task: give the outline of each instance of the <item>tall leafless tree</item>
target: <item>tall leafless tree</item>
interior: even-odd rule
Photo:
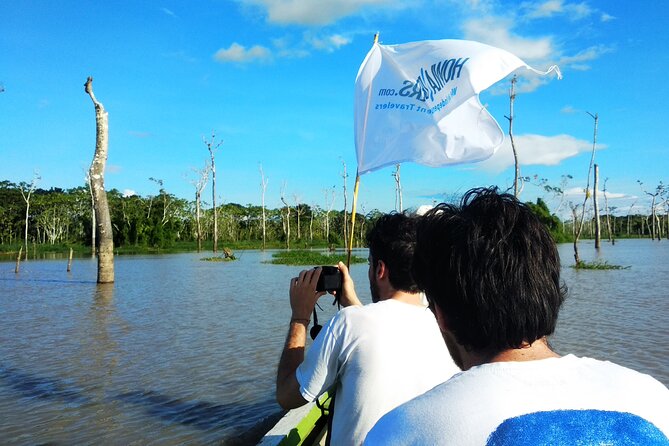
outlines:
[[[284,222],[285,233],[286,237],[286,249],[290,249],[290,207],[285,198],[286,183],[284,180],[280,193],[280,198],[285,206],[286,210],[286,214]]]
[[[197,176],[196,180],[190,182],[195,186],[196,221],[197,241],[197,249],[200,253],[202,249],[202,243],[201,212],[201,203],[202,193],[208,181],[210,165],[206,163],[203,169],[193,169]]]
[[[651,220],[650,231],[651,239],[654,240],[657,238],[657,240],[661,240],[661,237],[659,233],[659,228],[656,229],[656,201],[658,196],[662,196],[665,190],[665,187],[661,181],[658,186],[657,186],[654,193],[649,192],[644,188],[643,184],[640,180],[636,180],[644,193],[652,197],[651,208]]]
[[[94,157],[89,170],[92,185],[97,226],[98,252],[98,270],[97,283],[109,283],[114,282],[114,269],[113,238],[111,218],[104,183],[104,174],[108,153],[108,114],[101,103],[97,100],[93,92],[93,77],[88,77],[85,86],[85,91],[90,97],[95,107],[96,121],[96,145]]]
[[[262,215],[262,228],[263,246],[263,250],[267,249],[266,248],[266,215],[265,196],[268,180],[265,176],[263,169],[261,164],[259,167],[261,178],[261,193]]]
[[[599,172],[599,168],[596,163],[594,166],[593,199],[594,213],[595,223],[595,247],[598,251],[600,249],[601,237],[601,229],[599,209],[598,200],[598,192]]]
[[[215,153],[223,143],[223,141],[215,142],[216,135],[213,131],[210,141],[203,137],[203,141],[209,151],[211,162],[212,188],[213,225],[213,251],[215,254],[218,250],[218,216],[216,200],[216,176],[215,157]]]
[[[513,155],[514,157],[515,173],[513,186],[514,190],[514,196],[518,197],[519,193],[520,170],[517,152],[514,139],[513,132],[514,108],[514,103],[516,95],[515,90],[515,85],[517,82],[517,77],[514,75],[511,81],[511,87],[509,92],[510,104],[510,114],[506,117],[509,122],[509,134]]]
[[[584,222],[587,202],[590,197],[590,179],[592,175],[592,170],[593,170],[597,136],[598,118],[598,113],[593,114],[589,112],[585,112],[594,119],[594,127],[593,144],[587,178],[586,183],[586,187],[584,190],[584,200],[580,220],[577,224],[575,220],[575,233],[573,245],[574,251],[574,256],[576,265],[580,264],[580,259],[578,251],[578,241],[582,231]]]
[[[391,174],[394,178],[395,182],[395,210],[399,212],[403,212],[403,205],[402,190],[400,172],[401,164],[397,163],[395,166],[395,171]]]
[[[38,182],[40,178],[41,178],[37,172],[34,172],[33,177],[30,184],[24,183],[19,183],[19,189],[24,200],[26,204],[25,216],[24,229],[24,237],[25,257],[26,261],[28,257],[28,241],[29,219],[30,201],[32,194],[35,190]]]
[[[342,174],[343,184],[343,195],[344,201],[343,199],[344,221],[343,227],[344,237],[344,246],[348,246],[349,228],[348,224],[347,207],[347,178],[348,176],[346,163],[342,160],[343,170]]]
[[[608,237],[610,243],[615,243],[614,238],[612,231],[611,223],[610,214],[614,208],[609,209],[608,203],[607,192],[607,183],[609,178],[604,179],[603,191],[605,203],[606,221],[607,225]]]
[[[334,186],[330,189],[324,190],[325,200],[325,233],[326,243],[330,244],[329,243],[329,231],[330,227],[329,222],[329,215],[333,208],[335,201],[336,196],[336,192]]]

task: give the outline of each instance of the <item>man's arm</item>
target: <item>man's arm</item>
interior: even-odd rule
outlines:
[[[279,363],[276,384],[276,394],[277,402],[285,409],[290,409],[301,406],[307,403],[300,393],[300,386],[296,376],[296,370],[303,361],[306,341],[306,336],[311,314],[319,297],[326,293],[316,291],[316,285],[321,272],[320,268],[308,270],[302,271],[298,277],[292,279],[290,283],[290,302],[292,313],[289,331]]]
[[[296,371],[299,365],[303,362],[305,349],[306,335],[309,319],[299,320],[292,319],[284,348],[280,360],[277,374],[276,389],[276,398],[281,407],[285,409],[290,409],[302,406],[308,402],[302,396],[299,390],[300,386],[296,376]]]

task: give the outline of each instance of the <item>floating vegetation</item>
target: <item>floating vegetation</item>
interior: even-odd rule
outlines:
[[[628,269],[632,267],[626,266],[614,265],[610,264],[606,261],[596,260],[598,261],[588,262],[580,261],[575,265],[571,267],[575,269],[594,270],[613,270]]]
[[[264,263],[291,265],[309,265],[313,266],[320,265],[334,265],[341,261],[346,263],[347,257],[347,253],[334,253],[330,254],[317,251],[303,250],[280,251],[273,254],[273,259]],[[355,256],[351,256],[351,264],[360,263],[365,263],[367,259]]]
[[[221,256],[217,256],[204,258],[200,259],[203,261],[218,262],[224,262],[236,260],[236,257],[232,251],[228,248],[223,248],[223,255]]]
[[[236,257],[215,256],[211,257],[207,257],[199,259],[202,261],[215,262],[227,262],[236,260]]]

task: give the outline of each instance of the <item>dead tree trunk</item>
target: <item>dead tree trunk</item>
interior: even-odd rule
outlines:
[[[24,236],[25,256],[25,260],[29,259],[28,258],[28,241],[29,219],[30,200],[32,194],[36,188],[37,182],[40,178],[38,174],[34,172],[32,180],[29,186],[24,183],[20,183],[20,191],[23,198],[26,204],[25,217]]]
[[[513,154],[514,158],[515,172],[513,187],[514,187],[514,196],[518,198],[519,191],[518,182],[519,184],[520,172],[519,163],[513,133],[514,105],[515,97],[516,95],[515,90],[515,86],[517,79],[515,74],[511,81],[511,87],[509,96],[510,98],[510,114],[507,118],[509,122],[509,135]]]
[[[210,141],[207,141],[204,137],[203,140],[210,154],[212,179],[212,195],[213,217],[213,251],[215,254],[218,250],[218,221],[216,199],[216,180],[215,157],[215,152],[220,146],[222,142],[215,144],[215,134],[213,133]]]
[[[332,198],[329,202],[329,190],[324,190],[325,196],[325,236],[326,242],[329,247],[329,231],[330,227],[329,220],[329,215],[334,205],[335,199],[335,190],[333,185],[332,192]]]
[[[112,227],[109,208],[104,183],[104,174],[108,153],[108,114],[101,103],[97,101],[94,95],[92,85],[93,77],[88,77],[85,86],[85,91],[90,97],[95,107],[96,119],[96,145],[94,157],[88,173],[92,183],[95,216],[97,224],[96,228],[98,244],[98,270],[97,283],[114,283],[114,250]]]
[[[261,164],[259,168],[261,177],[261,188],[262,194],[261,192],[262,215],[262,230],[263,246],[263,250],[267,249],[266,248],[266,218],[265,195],[268,182],[268,179],[265,178],[262,166]]]
[[[596,163],[594,166],[594,174],[593,195],[593,199],[595,226],[595,247],[598,251],[600,249],[601,235],[601,230],[599,209],[598,202],[598,191],[599,171],[598,166]]]
[[[198,176],[197,180],[193,182],[195,187],[196,209],[196,220],[197,242],[197,251],[201,253],[202,247],[202,243],[201,214],[201,206],[202,192],[204,189],[208,180],[209,171],[209,167],[206,163],[205,166],[202,170],[194,169]]]
[[[585,195],[583,205],[580,221],[576,230],[575,229],[574,252],[574,257],[577,265],[579,264],[580,260],[578,253],[577,244],[583,228],[587,202],[590,197],[589,185],[593,167],[596,147],[596,143],[598,120],[598,114],[592,114],[587,112],[594,120],[594,129],[593,144],[591,156],[584,194]]]
[[[400,171],[401,163],[396,164],[396,171],[392,174],[395,180],[396,185],[395,194],[395,209],[400,212],[404,212],[403,211],[402,190],[401,185]]]
[[[605,178],[603,190],[605,203],[606,219],[608,235],[609,242],[613,244],[614,243],[614,236],[612,232],[612,229],[610,214],[610,210],[608,206],[607,192],[607,188],[606,184],[609,178]],[[612,210],[616,208],[613,206]],[[615,230],[614,226],[613,230]],[[615,226],[615,219],[614,224]]]
[[[286,241],[286,249],[290,250],[290,207],[286,201],[284,196],[285,188],[285,182],[281,190],[281,194],[280,198],[286,207],[286,223],[285,227]]]
[[[343,179],[343,197],[344,223],[343,227],[344,231],[344,246],[348,246],[348,236],[349,238],[347,211],[347,182],[346,180],[348,176],[347,173],[346,164],[342,159],[343,169],[342,177]]]

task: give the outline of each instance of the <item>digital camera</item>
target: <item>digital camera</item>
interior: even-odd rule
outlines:
[[[340,271],[337,267],[333,266],[321,266],[322,270],[316,286],[316,291],[332,292],[335,291],[339,294],[341,290],[342,284],[342,276]]]

